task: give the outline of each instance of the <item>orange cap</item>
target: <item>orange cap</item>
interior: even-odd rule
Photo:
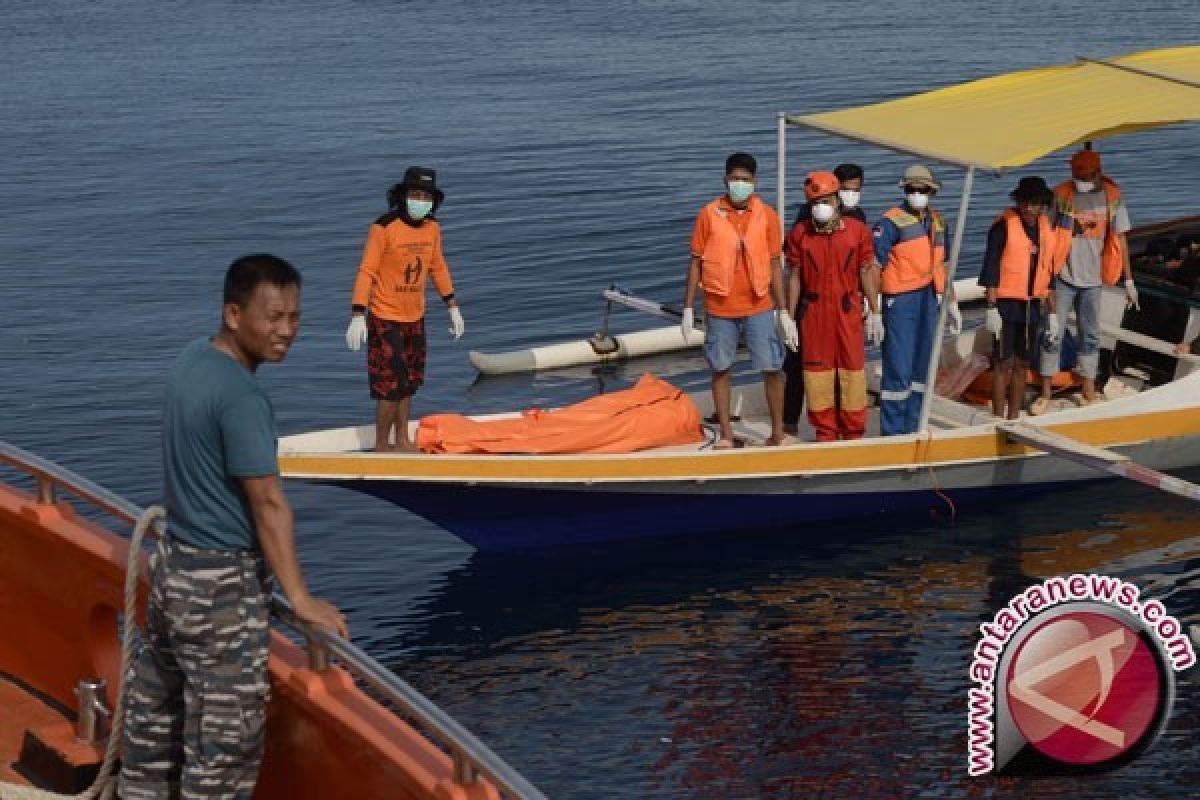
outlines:
[[[1092,150],[1084,149],[1075,153],[1069,161],[1074,178],[1084,175],[1089,175],[1101,168],[1101,159],[1098,153]]]
[[[806,198],[810,201],[816,198],[836,193],[840,187],[840,180],[831,172],[810,172],[807,177],[804,185]]]

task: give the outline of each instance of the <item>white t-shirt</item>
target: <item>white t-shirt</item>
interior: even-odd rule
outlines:
[[[1074,196],[1074,226],[1070,253],[1066,265],[1060,274],[1061,278],[1075,287],[1082,288],[1097,287],[1103,285],[1101,262],[1108,221],[1106,194],[1102,185],[1095,190],[1087,193],[1075,191]],[[1118,201],[1113,217],[1113,229],[1116,234],[1126,233],[1131,227],[1123,196]]]

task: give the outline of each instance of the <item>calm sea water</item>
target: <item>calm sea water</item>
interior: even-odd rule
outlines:
[[[305,331],[285,365],[262,370],[286,433],[368,421],[363,358],[342,345],[351,283],[367,224],[382,210],[384,191],[413,162],[436,167],[448,198],[440,217],[469,332],[460,343],[449,340],[440,308],[431,312],[430,378],[416,409],[481,411],[576,400],[651,370],[690,387],[705,382],[698,358],[661,358],[598,374],[586,369],[477,382],[466,350],[503,350],[592,333],[600,318],[600,290],[613,281],[666,301],[680,298],[691,217],[719,189],[723,157],[737,148],[758,154],[768,193],[774,177],[774,114],[861,104],[1012,69],[1188,42],[1200,27],[1195,0],[1130,4],[1103,0],[1067,8],[1024,0],[1001,3],[570,2],[488,3],[112,0],[104,3],[4,0],[0,59],[0,436],[67,465],[143,504],[158,499],[157,407],[165,367],[186,341],[215,329],[222,270],[235,255],[265,249],[288,257],[305,272]],[[974,630],[1017,590],[1049,574],[1091,569],[1127,577],[1193,624],[1200,615],[1200,544],[1193,507],[1133,488],[1105,486],[963,519],[808,528],[778,535],[495,558],[482,555],[404,511],[349,492],[292,485],[303,558],[312,584],[348,610],[356,639],[464,721],[555,798],[751,798],[948,796],[1187,797],[1200,780],[1196,678],[1183,675],[1171,728],[1153,751],[1119,772],[1086,779],[966,780],[964,765],[965,676]],[[1124,137],[1099,145],[1138,223],[1198,211],[1195,126]],[[867,166],[866,207],[876,214],[892,201],[903,158],[809,133],[792,132],[792,186],[803,171],[853,159]],[[984,230],[1016,178],[981,176],[962,271],[976,269]],[[955,208],[960,176],[946,168],[942,207]],[[1061,153],[1032,168],[1054,181],[1065,173]],[[617,330],[646,324],[631,313],[617,318]]]

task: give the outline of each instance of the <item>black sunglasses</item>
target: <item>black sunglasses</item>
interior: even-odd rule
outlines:
[[[904,191],[907,193],[916,193],[928,195],[934,194],[936,190],[930,187],[922,186],[906,186]]]

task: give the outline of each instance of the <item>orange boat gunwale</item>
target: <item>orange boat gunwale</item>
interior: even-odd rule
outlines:
[[[8,674],[59,706],[73,710],[79,705],[73,691],[80,679],[100,677],[108,682],[107,705],[113,705],[119,667],[118,610],[124,606],[124,574],[129,542],[113,531],[79,516],[70,502],[55,498],[55,486],[62,487],[120,517],[135,507],[95,485],[0,441],[0,465],[16,466],[39,480],[36,496],[0,479],[0,608],[0,673]],[[512,796],[536,799],[545,797],[451,719],[446,727],[425,727],[424,733],[367,695],[343,666],[313,664],[309,653],[273,629],[269,665],[273,692],[268,708],[266,752],[255,797],[342,796],[454,800],[498,800],[500,793],[490,775],[500,770],[500,782]],[[142,555],[139,579],[139,616],[142,620],[147,589],[146,558]],[[400,698],[414,717],[428,721],[425,709],[408,706],[408,697]],[[334,636],[323,643],[342,657]],[[0,725],[21,725],[21,720],[8,716]],[[452,727],[461,738],[447,740],[447,727]],[[451,750],[448,755],[434,740]]]

